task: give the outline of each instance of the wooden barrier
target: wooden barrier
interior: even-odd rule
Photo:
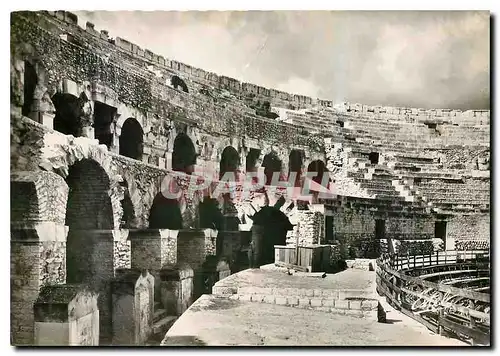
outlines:
[[[377,271],[376,276],[377,292],[386,297],[389,303],[406,315],[414,319],[434,332],[451,334],[461,338],[469,339],[473,343],[490,344],[490,294],[459,288],[444,284],[431,282],[417,277],[413,277],[406,274],[415,266],[420,269],[429,266],[444,266],[451,265],[450,261],[467,261],[469,262],[455,264],[459,269],[462,264],[465,268],[469,268],[474,257],[480,259],[479,264],[484,264],[485,251],[468,251],[465,256],[462,252],[450,251],[420,256],[393,256],[385,255],[377,260]]]
[[[299,246],[298,248],[294,246],[287,246],[275,245],[275,264],[278,266],[294,268],[296,270],[312,272],[323,272],[328,267],[331,247],[330,245],[321,245]]]

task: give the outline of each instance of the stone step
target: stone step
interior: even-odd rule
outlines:
[[[342,299],[287,296],[279,296],[255,294],[233,294],[228,299],[250,302],[271,304],[308,309],[331,313],[363,317],[378,320],[378,313],[379,303],[378,298],[368,299],[362,298]]]
[[[153,318],[153,323],[154,323],[160,320],[166,316],[167,314],[167,310],[165,309],[157,309],[154,311]]]
[[[179,317],[175,316],[166,316],[161,319],[154,323],[153,322],[152,330],[152,334],[155,335],[161,334],[165,335],[165,334],[168,330],[174,323],[177,319]]]

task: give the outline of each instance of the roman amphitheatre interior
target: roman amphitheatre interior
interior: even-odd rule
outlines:
[[[168,59],[88,23],[80,28],[76,14],[66,11],[12,12],[11,17],[11,175],[11,343],[17,346],[202,345],[461,346],[490,344],[490,111],[371,106],[322,100],[257,86]]]

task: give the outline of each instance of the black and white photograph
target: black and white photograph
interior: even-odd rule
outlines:
[[[488,348],[492,347],[490,291],[491,257],[490,100],[493,15],[487,10],[252,10],[99,10],[89,10],[80,2],[81,10],[10,10],[10,248],[10,303],[10,343],[12,347],[92,346],[135,347],[353,347],[417,347]]]

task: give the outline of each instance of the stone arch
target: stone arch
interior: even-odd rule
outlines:
[[[324,174],[328,174],[328,171],[324,162],[320,160],[314,160],[308,165],[307,170],[308,173],[316,172],[315,176],[308,175],[315,183],[322,184],[323,180]],[[328,183],[329,181],[329,177],[327,181]]]
[[[139,122],[134,118],[128,118],[123,124],[121,128],[121,133],[119,139],[119,154],[133,159],[142,160],[143,148],[143,139],[144,133],[142,128]]]
[[[172,160],[172,168],[174,171],[178,171],[190,174],[194,173],[194,167],[196,163],[197,153],[196,149],[190,137],[184,132],[180,132],[176,137],[174,141],[173,147]]]
[[[188,88],[184,80],[179,77],[180,76],[175,75],[171,77],[170,83],[176,90],[179,86],[181,90],[187,93],[189,92]]]
[[[22,109],[22,114],[25,116],[30,117],[32,110],[34,102],[34,98],[35,90],[37,86],[39,81],[38,77],[37,72],[34,65],[33,65],[28,61],[24,61],[24,85],[23,89],[24,97]]]
[[[232,146],[227,146],[222,152],[220,162],[219,179],[222,178],[225,173],[232,172],[236,180],[236,176],[239,169],[240,163],[240,157],[238,151]]]
[[[273,175],[277,174],[281,174],[282,165],[282,161],[279,159],[278,155],[275,151],[271,151],[271,152],[265,155],[262,162],[262,167],[264,167],[264,174],[266,178],[266,185],[270,185],[272,183]]]
[[[66,181],[70,189],[68,197],[65,222],[69,229],[67,241],[67,283],[80,283],[93,279],[93,265],[90,257],[94,254],[93,249],[96,242],[91,239],[91,230],[112,230],[114,226],[113,205],[109,194],[110,188],[110,181],[105,171],[96,161],[84,159],[71,166]],[[106,257],[103,250],[102,258]],[[111,247],[111,257],[113,252]]]
[[[296,186],[300,181],[304,162],[304,151],[300,150],[293,149],[290,153],[289,158],[289,170],[288,174],[292,173],[292,172],[296,174],[295,183]]]
[[[21,222],[24,224],[35,223],[43,221],[51,221],[62,225],[65,223],[66,203],[69,189],[63,178],[56,174],[51,172],[37,171],[11,172],[11,222]]]

